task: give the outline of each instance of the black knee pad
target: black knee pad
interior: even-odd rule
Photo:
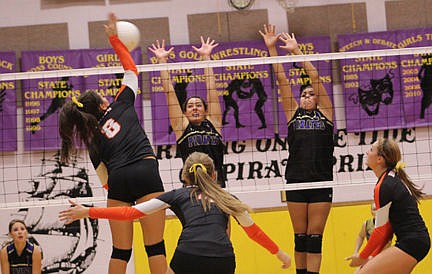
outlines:
[[[132,253],[132,249],[119,249],[113,246],[111,257],[113,259],[117,259],[122,260],[128,262],[130,258]]]
[[[309,253],[313,253],[317,254],[321,253],[322,249],[322,235],[320,234],[310,234],[312,235],[307,235],[307,242],[306,246],[308,254]]]
[[[294,235],[295,245],[295,251],[298,252],[306,252],[307,250],[307,235],[302,233],[299,233]]]
[[[153,245],[145,245],[145,249],[148,257],[156,256],[158,255],[162,255],[166,256],[165,246],[164,244],[164,240],[162,240],[162,241]]]

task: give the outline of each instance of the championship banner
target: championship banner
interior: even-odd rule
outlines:
[[[303,68],[301,63],[284,63],[284,69],[290,85],[293,95],[299,105],[300,103],[300,89],[302,85],[306,84],[310,81],[306,72]],[[331,46],[330,37],[326,37],[315,37],[295,38],[298,42],[300,49],[305,55],[310,54],[326,53],[331,52]],[[327,61],[316,61],[312,62],[318,72],[321,82],[333,102],[333,100],[332,66],[331,61],[325,60]],[[287,136],[288,130],[287,123],[292,117],[287,118],[281,103],[281,98],[283,95],[278,88],[278,105],[277,103],[278,111],[278,127],[280,136]],[[286,55],[288,52],[279,48],[278,45],[278,51],[280,56]],[[333,122],[336,122],[335,114],[333,114]]]
[[[123,73],[118,73],[116,74],[111,74],[93,75],[84,77],[84,91],[96,91],[107,99],[111,104],[119,91],[123,77]],[[83,61],[82,66],[87,68],[90,67],[113,67],[122,66],[120,60],[113,49],[89,49],[87,50],[82,50],[82,59]],[[143,119],[142,92],[141,83],[139,79],[139,86],[138,95],[135,101],[135,107],[139,120],[142,125]],[[137,48],[130,53],[136,65],[142,64],[141,48]]]
[[[81,77],[61,77],[57,78],[22,80],[23,85],[24,137],[24,149],[29,150],[58,149],[60,146],[60,138],[58,132],[58,114],[61,108],[67,100],[73,96],[78,96],[83,92]],[[22,52],[22,71],[37,71],[75,69],[81,68],[81,50],[58,50],[56,51],[36,51]]]
[[[400,62],[401,80],[403,99],[403,107],[405,116],[406,126],[413,127],[427,126],[432,124],[432,111],[430,108],[432,101],[432,54],[425,54],[423,55],[404,55],[400,56]],[[397,40],[399,48],[421,47],[432,46],[432,29],[426,29],[425,28],[412,30],[401,30],[397,32]]]
[[[223,115],[223,123],[222,134],[225,141],[253,139],[258,138],[270,138],[274,137],[273,99],[272,92],[270,70],[268,65],[255,65],[253,66],[236,66],[213,69]],[[153,145],[176,144],[176,138],[170,126],[168,108],[159,72],[150,72],[150,84],[153,120]],[[169,71],[178,100],[182,104],[189,96],[198,95],[205,99],[207,98],[204,69],[182,70]],[[212,51],[212,60],[235,59],[240,58],[263,57],[268,56],[267,48],[262,42],[252,41],[250,42],[239,42],[221,43]],[[199,61],[201,57],[192,49],[191,45],[177,45],[169,59],[170,63],[180,62]],[[153,53],[148,50],[149,63],[157,63]]]
[[[17,117],[16,94],[16,81],[0,81],[0,120],[1,118],[0,133],[1,138],[0,147],[0,151],[17,151]],[[6,73],[15,72],[16,54],[13,52],[0,52],[0,73]]]
[[[387,57],[369,57],[341,60],[340,64],[341,76],[341,80],[343,89],[345,106],[346,128],[348,132],[361,131],[381,130],[399,128],[404,126],[403,102],[400,83],[399,56],[389,56]],[[393,49],[398,48],[397,32],[393,31],[387,31],[385,32],[367,33],[343,35],[338,35],[339,52],[370,50]]]

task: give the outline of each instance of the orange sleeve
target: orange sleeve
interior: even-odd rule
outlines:
[[[138,75],[138,71],[136,67],[135,63],[130,54],[128,49],[126,47],[120,40],[118,36],[114,35],[109,37],[110,44],[111,44],[114,50],[118,56],[123,67],[125,71],[128,70],[134,71],[136,75]]]
[[[374,229],[366,245],[362,251],[359,255],[361,258],[366,259],[370,256],[374,256],[381,252],[382,250],[391,239],[393,235],[393,231],[390,223],[389,222],[384,225],[380,227]]]
[[[268,250],[271,254],[275,254],[279,251],[279,247],[263,232],[259,226],[254,223],[253,225],[246,227],[242,227],[248,236],[250,238]]]
[[[147,215],[142,212],[138,210],[133,207],[125,206],[121,207],[115,207],[103,208],[91,207],[89,210],[89,214],[90,218],[95,218],[93,219],[99,218],[103,219],[120,220],[122,221],[127,220],[132,220],[140,218]]]

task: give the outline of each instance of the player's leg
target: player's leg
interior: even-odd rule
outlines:
[[[143,233],[144,243],[148,258],[150,270],[152,274],[165,274],[167,271],[167,265],[166,260],[164,238],[163,238],[165,222],[165,211],[163,210],[142,218],[140,220],[141,227]],[[147,195],[137,200],[137,203],[143,202],[149,200],[162,194],[164,192],[156,192]]]
[[[109,263],[109,274],[117,274],[126,273],[127,265],[131,255],[132,250],[133,230],[133,226],[132,222],[128,221],[118,221],[110,220],[109,222],[110,226],[112,239],[113,249]],[[125,202],[119,201],[118,200],[108,199],[107,203],[107,207],[122,206],[130,206],[130,204]]]

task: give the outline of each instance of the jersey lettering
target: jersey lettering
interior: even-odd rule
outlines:
[[[109,139],[111,139],[115,137],[121,129],[121,125],[116,121],[112,118],[111,118],[107,120],[102,127],[102,133]]]

